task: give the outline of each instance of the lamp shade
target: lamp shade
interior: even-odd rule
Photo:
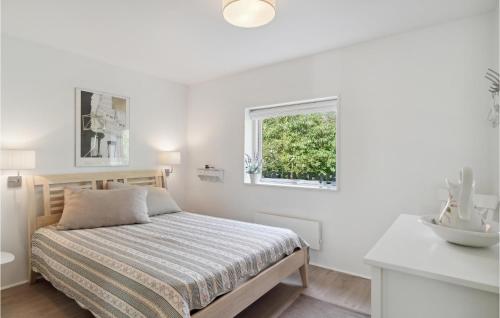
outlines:
[[[159,164],[162,165],[177,165],[181,163],[181,154],[180,152],[170,151],[164,151],[159,153]]]
[[[35,151],[31,150],[1,150],[0,163],[2,170],[20,170],[35,169]]]
[[[226,21],[235,26],[246,28],[252,28],[262,26],[272,21],[276,13],[276,5],[275,0],[223,0],[223,15]]]

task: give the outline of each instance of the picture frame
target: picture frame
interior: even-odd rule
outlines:
[[[129,166],[129,147],[130,129],[130,97],[88,89],[76,88],[75,93],[76,97],[75,101],[76,109],[75,113],[76,117],[75,141],[75,166],[80,167]]]

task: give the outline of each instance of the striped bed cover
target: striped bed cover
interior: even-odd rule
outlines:
[[[153,217],[151,223],[81,230],[59,231],[52,226],[39,229],[34,233],[32,241],[32,268],[56,287],[98,317],[142,317],[146,318],[161,317],[190,317],[191,310],[204,308],[218,296],[231,291],[243,280],[256,275],[264,269],[307,244],[290,230],[218,218],[186,212],[180,212]]]

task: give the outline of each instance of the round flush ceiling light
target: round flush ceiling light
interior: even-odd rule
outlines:
[[[265,25],[273,20],[276,12],[276,0],[223,0],[223,14],[226,21],[235,26],[246,28],[253,28]]]

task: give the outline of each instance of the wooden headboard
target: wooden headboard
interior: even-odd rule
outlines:
[[[39,216],[39,208],[38,202],[32,202],[30,209],[30,236],[37,229],[41,227],[57,223],[61,217],[64,205],[64,188],[67,186],[75,186],[84,189],[105,189],[108,181],[114,181],[137,185],[149,185],[162,187],[164,184],[162,171],[149,170],[147,171],[127,171],[107,172],[53,175],[39,176],[34,176],[29,185],[31,189],[32,195],[31,201],[37,201],[37,194],[41,194],[43,203],[42,208],[43,214]]]
[[[28,241],[28,245],[30,264],[30,275],[32,278],[31,267],[31,239],[33,234],[38,228],[57,223],[62,215],[64,204],[64,188],[67,186],[76,186],[85,189],[106,189],[106,183],[110,181],[114,181],[137,185],[148,185],[162,187],[166,184],[162,171],[158,170],[148,170],[144,171],[126,171],[104,172],[69,174],[38,176],[26,179],[29,191]]]

